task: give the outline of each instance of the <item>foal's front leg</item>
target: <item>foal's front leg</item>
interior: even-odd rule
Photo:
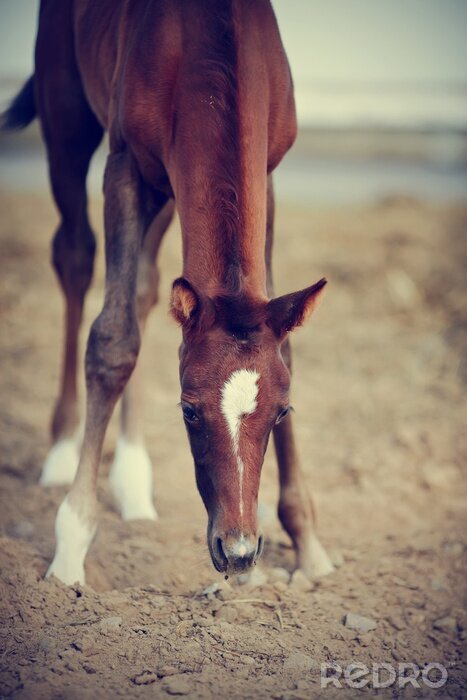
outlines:
[[[84,559],[95,532],[97,523],[96,481],[105,432],[114,407],[135,367],[140,345],[140,338],[136,310],[136,289],[138,258],[149,214],[145,210],[141,195],[143,189],[132,155],[125,151],[110,155],[107,162],[104,181],[106,253],[106,285],[103,309],[91,328],[87,349],[85,366],[87,395],[85,430],[78,469],[72,488],[59,508],[55,524],[56,550],[54,559],[48,571],[48,575],[54,574],[65,583],[84,582]]]
[[[297,567],[309,578],[324,576],[332,572],[334,568],[326,552],[317,538],[315,527],[315,516],[312,501],[309,495],[299,461],[293,432],[292,417],[290,413],[274,428],[273,435],[279,470],[280,491],[278,512],[282,525],[292,540],[296,554]],[[291,370],[291,362],[289,340],[285,341],[282,352],[287,366]]]
[[[307,577],[323,576],[332,572],[334,568],[328,556],[317,538],[315,530],[315,517],[312,502],[309,496],[297,453],[292,423],[292,417],[289,413],[284,420],[274,427],[273,435],[279,470],[280,494],[278,512],[282,525],[292,540],[296,554],[297,568],[301,569]],[[268,176],[267,198],[266,262],[268,290],[269,297],[273,297],[272,256],[274,225],[274,198],[272,174]],[[291,357],[290,344],[287,339],[282,347],[282,354],[287,367],[291,372]]]
[[[140,359],[123,393],[121,411],[121,433],[117,443],[114,461],[110,473],[110,482],[122,516],[125,520],[136,519],[157,519],[157,513],[153,501],[153,471],[151,461],[145,443],[142,426],[144,393],[144,381]],[[137,317],[142,337],[150,310],[157,301],[159,277],[156,262],[158,251],[163,237],[172,219],[174,211],[174,201],[170,198],[157,215],[146,234],[138,263],[137,290]]]

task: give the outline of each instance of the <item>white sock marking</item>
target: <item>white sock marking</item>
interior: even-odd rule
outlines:
[[[326,552],[317,537],[312,537],[310,544],[310,556],[312,564],[312,577],[323,577],[333,572],[335,568]]]
[[[52,446],[43,465],[39,483],[44,486],[50,486],[68,484],[73,482],[77,470],[79,459],[79,451],[78,440],[75,438],[66,438],[59,441]]]
[[[253,414],[257,407],[258,383],[260,374],[254,370],[241,369],[233,372],[222,388],[221,409],[226,421],[231,438],[233,451],[236,457],[239,477],[240,493],[240,515],[243,516],[243,487],[244,465],[239,452],[239,443],[242,418],[247,415]]]
[[[151,461],[144,445],[129,442],[125,437],[120,437],[117,443],[114,460],[109,477],[113,492],[119,506],[123,519],[127,520],[136,519],[147,519],[156,520],[158,516],[153,503],[153,477]]]
[[[54,575],[67,585],[71,585],[77,582],[85,584],[84,562],[87,551],[95,533],[96,527],[82,518],[70,504],[67,495],[58,510],[55,523],[56,549],[54,559],[47,572],[46,576]]]

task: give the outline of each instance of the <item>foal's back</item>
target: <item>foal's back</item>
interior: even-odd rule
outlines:
[[[267,122],[268,169],[272,170],[293,141],[296,132],[292,81],[270,0],[127,0],[42,0],[43,15],[48,10],[49,18],[42,31],[62,32],[65,26],[74,36],[65,40],[74,47],[76,62],[87,100],[102,126],[110,131],[111,138],[145,142],[140,151],[150,151],[168,166],[176,119],[179,133],[186,129],[193,144],[193,127],[201,120],[196,136],[209,142],[213,131],[204,129],[206,105],[202,100],[213,99],[201,94],[205,85],[212,87],[227,101],[226,110],[238,115],[246,139],[266,136],[263,124]],[[235,92],[229,105],[232,88]],[[147,159],[141,154],[144,166]],[[58,18],[54,27],[54,15]]]

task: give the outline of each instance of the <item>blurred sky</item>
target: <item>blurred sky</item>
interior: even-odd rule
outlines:
[[[274,5],[296,81],[308,80],[339,83],[432,82],[467,82],[467,0],[275,0]]]
[[[297,85],[309,81],[342,83],[421,82],[467,82],[467,0],[274,0],[274,5]],[[25,77],[32,71],[32,58],[38,0],[0,0],[0,77]]]

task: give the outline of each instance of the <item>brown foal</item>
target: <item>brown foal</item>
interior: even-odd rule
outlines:
[[[324,575],[333,569],[315,534],[313,510],[298,461],[289,409],[290,357],[288,334],[312,313],[326,281],[301,291],[274,299],[271,270],[274,206],[271,174],[295,139],[296,125],[292,80],[270,0],[41,0],[35,72],[4,116],[5,127],[21,127],[39,115],[48,155],[51,186],[62,219],[53,242],[53,260],[66,300],[66,336],[61,390],[53,418],[53,446],[42,471],[42,483],[72,482],[71,490],[59,508],[56,523],[57,549],[49,571],[67,583],[84,582],[84,560],[97,524],[96,482],[105,431],[116,403],[122,394],[122,429],[110,478],[124,518],[156,518],[152,493],[152,471],[140,428],[138,378],[135,368],[147,315],[157,299],[157,252],[177,203],[183,239],[183,276],[173,282],[171,312],[182,328],[180,355],[181,406],[194,459],[198,487],[208,513],[208,544],[215,569],[227,573],[247,571],[261,553],[262,541],[257,519],[257,498],[264,453],[272,430],[280,474],[279,516],[295,547],[298,565],[307,576]],[[109,134],[110,150],[104,176],[106,273],[104,308],[91,327],[85,362],[87,395],[86,418],[77,472],[77,342],[85,295],[91,281],[95,245],[88,219],[85,182],[89,163],[105,129]]]

